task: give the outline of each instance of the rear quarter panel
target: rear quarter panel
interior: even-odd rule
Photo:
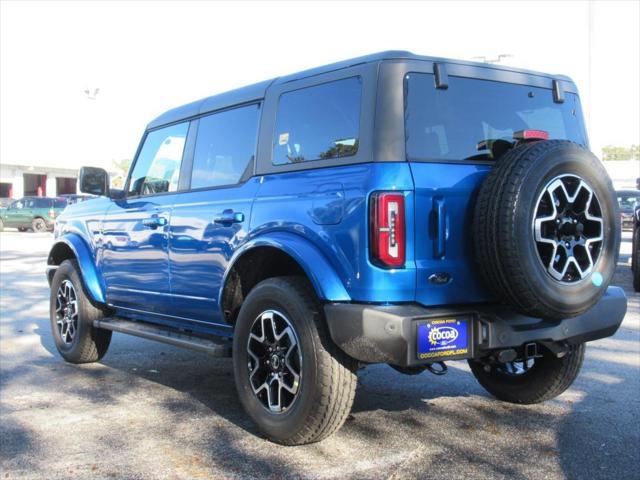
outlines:
[[[371,193],[379,189],[406,191],[407,216],[413,217],[413,185],[409,165],[404,162],[394,163],[369,163],[322,168],[261,176],[261,184],[254,202],[249,235],[253,237],[272,232],[286,232],[303,237],[318,249],[336,271],[352,301],[365,302],[402,302],[413,301],[415,297],[415,272],[412,248],[407,248],[407,267],[403,269],[387,270],[376,267],[369,260],[368,217],[368,199]],[[414,237],[413,222],[407,222],[407,237],[411,243]]]

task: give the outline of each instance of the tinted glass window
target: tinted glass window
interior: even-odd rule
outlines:
[[[34,204],[34,208],[47,208],[51,207],[51,201],[52,200],[43,198],[33,199]]]
[[[160,129],[148,133],[131,175],[129,186],[129,195],[149,195],[167,192],[173,192],[177,190],[181,162],[188,129],[188,121]]]
[[[55,199],[54,202],[54,208],[65,208],[68,202],[67,199]]]
[[[210,115],[200,119],[195,149],[191,185],[191,189],[237,184],[251,163],[255,152],[259,113],[259,105],[251,105]]]
[[[279,165],[349,156],[356,154],[358,147],[359,125],[361,94],[361,81],[359,77],[354,77],[285,93],[280,97],[277,115],[272,161],[274,165]]]
[[[512,141],[514,132],[527,129],[547,130],[551,139],[568,139],[584,145],[586,142],[578,96],[565,92],[565,103],[553,103],[552,90],[521,85],[449,76],[449,88],[445,90],[435,88],[433,75],[411,73],[405,77],[405,108],[406,152],[409,160],[492,160],[491,151],[477,150],[480,141],[503,139]]]
[[[623,211],[628,212],[634,210],[636,206],[640,205],[640,194],[629,192],[617,192],[617,199],[619,204],[619,208]]]

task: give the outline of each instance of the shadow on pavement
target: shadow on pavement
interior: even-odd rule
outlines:
[[[2,337],[19,337],[24,332],[38,334],[38,344],[25,342],[15,356],[18,360],[0,368],[0,390],[14,384],[37,387],[23,402],[51,426],[44,434],[31,423],[17,422],[12,414],[21,412],[3,401],[0,459],[4,465],[20,458],[20,468],[34,476],[48,477],[57,467],[50,457],[67,432],[76,439],[88,425],[98,424],[76,452],[90,476],[95,466],[100,476],[157,477],[156,463],[161,461],[174,477],[339,478],[419,477],[516,478],[631,478],[640,468],[640,430],[638,426],[640,379],[637,362],[639,333],[638,320],[622,327],[615,337],[590,344],[581,374],[567,395],[541,405],[521,406],[500,402],[489,397],[474,380],[464,362],[451,362],[450,372],[444,379],[425,373],[416,377],[403,376],[381,364],[360,369],[358,387],[352,414],[341,431],[320,444],[293,448],[276,445],[264,440],[240,406],[235,391],[231,361],[115,334],[109,353],[97,364],[78,366],[64,363],[55,350],[49,327],[43,283],[26,274],[10,282],[10,302],[3,298]],[[126,457],[149,454],[149,463],[113,465],[114,451]],[[631,315],[640,319],[640,296],[627,290]],[[24,262],[27,272],[43,261],[41,257]],[[619,266],[621,280],[629,284],[624,264]],[[88,418],[79,418],[74,411],[90,411]],[[23,395],[17,386],[12,396]],[[105,451],[98,456],[91,449]],[[72,476],[64,469],[61,476]]]

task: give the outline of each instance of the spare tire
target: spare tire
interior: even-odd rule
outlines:
[[[552,319],[572,317],[587,311],[600,299],[613,276],[617,261],[620,238],[619,214],[612,184],[600,161],[588,150],[570,141],[550,140],[522,144],[503,154],[480,187],[474,213],[473,226],[477,262],[486,283],[498,299],[526,315]]]

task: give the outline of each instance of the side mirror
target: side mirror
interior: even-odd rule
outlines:
[[[109,175],[104,169],[95,167],[81,167],[79,175],[79,188],[82,193],[85,193],[100,196],[109,196]]]

